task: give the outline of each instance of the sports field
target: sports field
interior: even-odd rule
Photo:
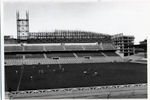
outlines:
[[[26,90],[47,89],[60,88],[81,87],[95,86],[110,85],[135,84],[133,83],[147,83],[147,64],[131,63],[89,63],[91,64],[85,63],[81,63],[83,64],[75,64],[51,65],[30,65],[16,66],[5,66],[5,83],[6,91]]]

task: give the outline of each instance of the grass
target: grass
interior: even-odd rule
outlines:
[[[46,89],[62,88],[79,87],[97,86],[110,85],[116,85],[140,83],[146,83],[147,81],[147,66],[146,64],[128,63],[91,63],[91,64],[84,63],[82,64],[71,64],[55,65],[57,64],[49,65],[24,65],[24,67],[22,70],[21,66],[5,66],[5,75],[6,91],[16,91],[17,89],[21,74],[21,71],[24,70],[23,73],[20,84],[19,89],[20,90],[27,90]],[[65,70],[64,71],[60,70],[60,67]]]

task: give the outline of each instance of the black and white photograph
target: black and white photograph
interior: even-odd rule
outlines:
[[[3,61],[2,67],[3,99],[7,100],[20,99],[119,99],[148,99],[148,68],[147,64],[148,60],[147,45],[148,35],[150,32],[150,1],[148,0],[76,0],[33,0],[34,1],[27,0],[3,0],[2,3],[1,15],[2,23],[2,35]]]

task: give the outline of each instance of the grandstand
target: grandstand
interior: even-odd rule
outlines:
[[[32,58],[44,58],[44,54],[25,54],[25,59]]]
[[[72,54],[74,53],[49,53],[45,55],[49,58],[56,58],[59,57],[57,58],[62,57],[60,58],[65,57],[76,57]]]
[[[23,51],[23,48],[20,46],[5,46],[4,50],[6,51],[4,52],[18,52]]]
[[[5,59],[23,59],[23,55],[21,54],[7,54],[9,55],[5,55]]]
[[[64,50],[63,46],[45,46],[45,49],[48,51],[64,51]]]
[[[65,50],[69,50],[67,51],[72,50],[83,50],[83,47],[80,45],[68,45],[70,46],[65,46]]]
[[[41,46],[33,46],[35,47],[29,46],[25,46],[24,49],[24,51],[43,51],[43,47]]]
[[[108,43],[106,46],[106,42],[105,44],[100,43],[102,44],[86,45],[71,45],[63,44],[51,45],[47,44],[39,45],[25,44],[15,46],[14,44],[13,46],[7,45],[5,47],[6,51],[5,52],[5,60],[6,58],[5,64],[8,65],[12,65],[14,64],[19,65],[24,62],[31,64],[32,62],[41,63],[46,63],[46,65],[49,61],[49,64],[53,64],[57,63],[56,59],[59,59],[59,62],[64,63],[81,63],[86,61],[84,60],[89,60],[89,62],[117,62],[115,61],[119,62],[124,60],[117,54],[114,52],[116,51],[112,44]],[[17,60],[22,60],[21,59],[25,61],[19,61]],[[16,51],[16,46],[17,48],[18,51]],[[110,47],[105,47],[108,46],[109,46],[110,44]],[[112,57],[110,60],[109,57]],[[11,48],[12,50],[9,49]],[[30,59],[29,61],[27,60]],[[69,61],[72,60],[71,62]],[[39,62],[38,60],[39,58]],[[35,61],[36,60],[38,61]],[[50,63],[51,62],[53,63]]]
[[[9,45],[6,45],[5,48],[5,52],[20,52],[24,51],[26,52],[31,51],[29,52],[36,51],[36,52],[43,51],[84,51],[82,50],[86,51],[90,51],[95,50],[93,51],[98,50],[96,51],[101,50],[116,50],[116,49],[113,44],[109,43],[100,43],[102,44],[88,45],[83,45],[85,44],[81,45],[62,45],[64,44],[60,45],[62,44],[54,45],[49,45],[45,44],[41,45],[43,44],[39,45],[38,44],[36,45],[28,44],[24,46],[16,44],[13,44],[13,46]]]
[[[85,52],[81,52],[83,53],[76,53],[78,57],[88,57],[86,56],[93,57],[103,57],[105,56],[100,53],[102,52],[92,52],[94,53],[88,52],[89,53]]]

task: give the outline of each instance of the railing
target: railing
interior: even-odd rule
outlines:
[[[144,84],[135,84],[119,85],[104,86],[100,86],[86,87],[82,87],[72,88],[68,88],[52,89],[37,90],[33,90],[19,91],[13,91],[9,93],[9,96],[12,98],[18,98],[38,96],[56,96],[56,97],[60,95],[64,95],[62,96],[68,95],[78,94],[76,95],[84,94],[82,95],[86,94],[86,96],[88,92],[88,94],[91,93],[89,94],[100,93],[106,92],[110,93],[114,91],[114,92],[119,91],[119,92],[122,91],[132,91],[137,89],[135,88],[139,89],[137,88],[145,88],[143,89],[147,88],[147,83],[142,83]]]

